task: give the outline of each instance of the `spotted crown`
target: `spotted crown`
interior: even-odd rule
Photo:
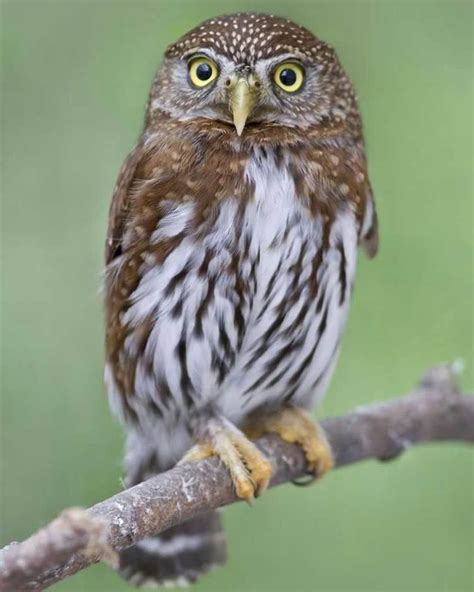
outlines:
[[[258,60],[274,57],[280,54],[292,53],[296,56],[300,55],[310,62],[323,64],[334,61],[334,52],[331,46],[315,37],[311,32],[287,19],[271,15],[248,13],[240,13],[208,20],[189,32],[168,48],[165,57],[178,58],[201,47],[208,47],[234,60],[239,60],[251,66]]]

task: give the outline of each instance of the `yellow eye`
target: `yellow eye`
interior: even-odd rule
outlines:
[[[195,87],[202,88],[206,86],[216,79],[219,73],[216,64],[210,59],[203,57],[199,57],[191,60],[189,63],[189,74],[191,82]]]
[[[304,79],[304,70],[299,64],[287,62],[282,64],[277,67],[274,73],[274,81],[280,88],[287,92],[292,93],[298,91],[302,86]]]

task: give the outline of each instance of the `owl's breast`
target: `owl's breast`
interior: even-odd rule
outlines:
[[[112,400],[127,398],[137,414],[187,414],[193,408],[214,404],[230,419],[238,423],[244,416],[258,407],[276,405],[290,401],[307,407],[324,388],[335,362],[347,314],[355,268],[357,237],[355,217],[348,208],[335,209],[332,217],[310,205],[305,195],[299,195],[290,167],[269,155],[257,155],[248,162],[244,180],[253,191],[245,202],[231,195],[218,200],[208,218],[196,223],[197,203],[188,201],[172,203],[149,239],[150,245],[156,250],[171,242],[173,246],[158,263],[151,255],[142,257],[141,279],[111,322],[119,323],[123,330],[117,360],[108,365],[108,387]],[[130,392],[124,393],[117,379],[124,367],[128,368]]]
[[[229,415],[235,411],[235,401],[239,399],[239,410],[235,413],[245,414],[260,406],[277,406],[289,401],[309,408],[324,391],[335,364],[348,312],[356,262],[357,242],[356,220],[351,210],[345,207],[335,208],[332,217],[327,216],[327,208],[312,207],[307,195],[299,194],[290,166],[277,165],[274,159],[256,159],[250,162],[246,172],[255,187],[253,199],[246,207],[244,227],[249,232],[250,248],[250,259],[257,262],[253,298],[245,335],[237,360],[223,386],[223,403]]]

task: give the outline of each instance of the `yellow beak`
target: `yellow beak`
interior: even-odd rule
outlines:
[[[247,78],[239,78],[231,88],[230,93],[230,106],[233,116],[233,121],[238,135],[241,135],[247,120],[254,106],[256,99],[256,94],[254,85],[251,85]]]

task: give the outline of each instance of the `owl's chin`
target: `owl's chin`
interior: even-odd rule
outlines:
[[[290,131],[295,129],[295,125],[285,121],[281,121],[278,117],[255,117],[247,121],[240,137],[247,136],[257,137],[260,133],[267,134],[269,130],[277,130],[277,129]],[[202,126],[208,129],[222,133],[235,135],[236,139],[238,136],[233,120],[225,116],[200,115],[194,118],[185,119],[187,124],[193,123],[198,126],[201,132],[203,131]]]
[[[308,143],[313,139],[307,136],[310,127],[301,127],[290,121],[282,120],[275,116],[253,117],[247,123],[239,136],[232,120],[225,115],[217,114],[200,113],[192,115],[188,114],[182,118],[174,118],[168,115],[164,116],[170,121],[181,124],[173,130],[181,130],[186,136],[190,133],[195,134],[202,139],[206,136],[210,141],[229,142],[233,147],[240,146],[250,147],[250,144],[277,146],[288,146],[297,144],[301,142],[302,137],[307,137]],[[325,135],[323,130],[320,135]],[[153,128],[148,130],[152,132]]]

